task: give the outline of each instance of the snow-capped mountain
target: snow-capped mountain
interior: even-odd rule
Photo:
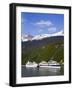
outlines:
[[[34,36],[28,35],[22,35],[21,39],[23,42],[26,41],[31,41],[33,37]]]
[[[44,38],[56,36],[64,36],[63,31],[58,32],[53,34],[46,34],[36,35],[36,36],[31,39],[33,40],[40,40]]]
[[[42,34],[40,35],[36,35],[36,36],[31,39],[33,40],[41,40],[41,39],[49,37],[49,34]]]
[[[59,31],[59,32],[51,34],[42,34],[34,36],[28,35],[23,35],[22,37],[22,41],[28,41],[37,40],[41,40],[48,37],[60,36],[64,36],[64,35],[63,31]]]

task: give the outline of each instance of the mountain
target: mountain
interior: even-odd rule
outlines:
[[[41,40],[35,40],[24,42],[22,42],[22,65],[26,64],[28,60],[29,61],[33,62],[34,61],[38,63],[44,60],[44,61],[48,61],[52,59],[60,63],[63,63],[64,61],[64,36],[55,36],[53,37],[49,37],[48,39],[48,37]]]
[[[62,64],[63,62],[64,64],[64,36],[62,31],[56,33],[49,35],[51,34],[48,34],[38,35],[34,37],[29,35],[25,35],[25,37],[23,37],[21,46],[22,52],[22,65],[24,65],[28,62],[26,61],[29,61],[33,62],[34,61],[38,63],[44,60],[44,61],[48,61],[52,59],[52,58],[56,61]]]
[[[22,35],[21,39],[23,42],[26,41],[31,41],[33,37],[32,35]]]
[[[22,47],[21,45],[22,53],[22,65],[24,65],[29,61],[33,62],[34,61],[38,63],[39,63],[44,60],[44,61],[48,61],[47,62],[52,59],[53,59],[58,62],[60,63],[64,63],[64,33],[65,32],[61,31],[53,34],[45,34],[33,36],[29,35],[24,35],[22,38],[22,45],[21,43]]]
[[[22,42],[22,52],[26,53],[24,52],[27,51],[25,52],[32,50],[32,48],[37,48],[47,45],[55,43],[60,42],[64,40],[64,36],[52,36],[54,37],[50,37],[44,38],[40,40],[31,40],[33,41]]]
[[[42,34],[40,35],[36,35],[36,36],[31,39],[33,40],[41,40],[41,39],[49,37],[49,34]]]
[[[59,31],[59,32],[52,34],[42,34],[34,36],[28,35],[26,35],[22,36],[22,41],[28,41],[37,40],[41,40],[45,38],[50,37],[60,36],[64,36],[63,31]]]
[[[63,31],[59,31],[59,32],[52,34],[46,34],[36,35],[36,36],[31,39],[33,40],[40,40],[44,38],[57,36],[64,36]]]

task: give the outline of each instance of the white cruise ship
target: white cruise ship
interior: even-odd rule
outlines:
[[[29,60],[26,64],[26,67],[37,67],[39,65],[35,62],[29,62]]]
[[[39,63],[39,67],[48,67],[48,63],[45,61],[43,61]]]
[[[48,66],[52,68],[61,68],[60,64],[56,61],[53,60],[49,60],[51,61],[48,61]]]

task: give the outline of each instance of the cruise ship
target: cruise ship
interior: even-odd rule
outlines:
[[[26,67],[37,67],[39,65],[35,62],[29,62],[29,60],[26,64]]]

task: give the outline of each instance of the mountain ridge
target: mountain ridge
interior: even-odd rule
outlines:
[[[53,37],[49,37],[48,39],[48,37],[41,40],[35,40],[24,42],[22,40],[22,52],[26,53],[25,52],[25,51],[29,51],[33,49],[31,48],[37,48],[47,45],[59,42],[64,41],[64,36],[57,36]]]
[[[45,38],[58,36],[64,36],[63,31],[59,31],[59,32],[52,34],[41,34],[33,36],[31,35],[25,35],[21,37],[23,38],[21,38],[23,42],[26,41],[27,41],[40,40],[44,39]]]

